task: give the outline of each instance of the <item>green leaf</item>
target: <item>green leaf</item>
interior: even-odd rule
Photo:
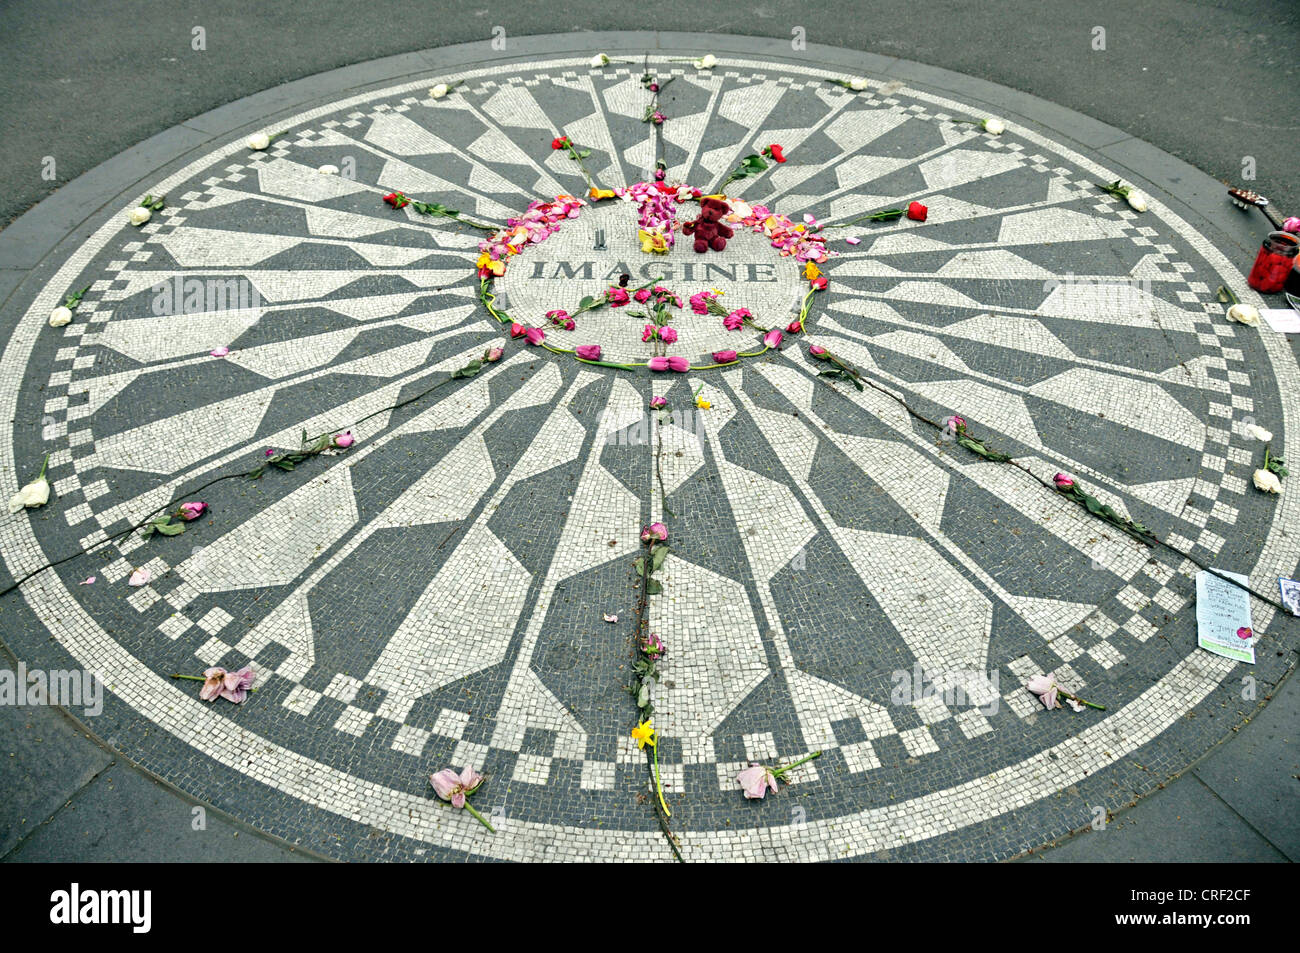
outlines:
[[[657,580],[652,577],[647,579],[646,586],[646,591],[648,595],[656,595],[662,593],[663,589],[662,584]]]
[[[652,570],[656,571],[661,568],[669,553],[670,547],[664,544],[661,544],[654,547],[652,551]]]
[[[638,557],[634,562],[634,567],[638,575],[643,576],[645,566],[643,557]]]
[[[155,529],[167,537],[179,535],[185,531],[185,527],[183,523],[172,523],[169,522],[156,524]]]
[[[638,707],[643,708],[650,703],[650,686],[647,682],[642,682],[638,694],[637,701]]]

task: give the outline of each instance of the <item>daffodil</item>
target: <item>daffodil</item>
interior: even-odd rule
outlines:
[[[640,230],[639,235],[641,242],[641,250],[645,253],[666,254],[669,250],[666,236],[661,232],[650,230]]]
[[[804,270],[804,274],[807,279],[811,281],[816,279],[822,275],[822,273],[815,263],[811,261],[807,262]]]
[[[701,397],[696,397],[696,404],[697,408],[706,410],[711,408],[711,402]]]
[[[616,197],[614,190],[608,189],[601,189],[593,186],[589,190],[590,197],[594,200],[608,199]]]
[[[638,748],[643,750],[646,744],[650,744],[652,748],[656,746],[656,739],[652,719],[648,719],[640,723],[632,730],[632,738],[638,743]]]

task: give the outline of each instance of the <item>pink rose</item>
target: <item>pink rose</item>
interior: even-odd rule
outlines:
[[[666,343],[675,343],[678,338],[677,332],[671,327],[664,326],[659,328],[658,335],[660,339]]]
[[[667,401],[665,397],[657,395],[650,400],[649,404],[651,408],[658,409],[667,406]]]
[[[606,293],[606,300],[611,307],[619,307],[628,304],[631,299],[625,289],[610,287]]]
[[[503,355],[503,348],[495,347],[489,350],[486,358],[488,362],[496,362],[500,360]]]
[[[643,329],[642,342],[650,342],[656,335],[658,328],[652,324],[646,324]]]
[[[1057,489],[1062,491],[1070,489],[1074,487],[1075,483],[1074,479],[1070,476],[1064,473],[1059,472],[1054,475],[1053,480]]]
[[[187,521],[196,519],[204,513],[208,508],[208,504],[204,502],[196,501],[183,503],[179,509],[180,517]]]
[[[644,303],[650,299],[652,293],[649,288],[643,288],[636,291],[633,296],[638,303]]]
[[[335,436],[332,441],[334,446],[345,449],[353,445],[355,439],[350,431]]]
[[[643,543],[655,541],[665,541],[668,537],[668,532],[666,526],[660,522],[655,522],[644,528],[641,532],[641,539]]]
[[[828,359],[827,358],[829,351],[824,347],[815,344],[809,346],[809,353],[815,358],[822,360]]]

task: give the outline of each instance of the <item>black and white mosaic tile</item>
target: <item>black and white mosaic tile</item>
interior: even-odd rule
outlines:
[[[1297,569],[1296,503],[1248,488],[1261,447],[1245,433],[1251,421],[1275,432],[1278,449],[1296,424],[1297,363],[1281,337],[1226,322],[1214,290],[1234,273],[1215,245],[1155,200],[1141,216],[1095,188],[1117,177],[1071,149],[1024,129],[988,137],[964,105],[891,84],[852,94],[819,69],[724,60],[711,72],[651,57],[650,70],[677,78],[660,97],[667,124],[643,125],[642,67],[565,59],[438,77],[348,98],[284,121],[264,153],[234,142],[151,186],[169,205],[139,230],[118,213],[65,255],[60,271],[20,314],[0,365],[0,397],[7,412],[0,462],[12,474],[49,452],[53,503],[0,521],[0,555],[14,577],[123,529],[185,488],[359,419],[357,447],[254,482],[226,481],[205,494],[213,514],[178,538],[120,541],[30,581],[22,592],[36,621],[4,636],[31,664],[75,663],[101,673],[113,692],[102,731],[129,756],[192,794],[286,838],[342,858],[669,859],[649,804],[646,762],[629,737],[635,557],[641,525],[664,518],[674,544],[648,617],[670,648],[655,699],[664,784],[685,859],[1002,858],[1066,832],[1173,774],[1230,728],[1242,675],[1277,681],[1296,631],[1257,603],[1260,663],[1249,671],[1195,649],[1192,566],[1110,530],[1011,467],[984,462],[918,424],[886,394],[827,385],[800,340],[734,368],[666,377],[594,367],[510,340],[478,301],[477,232],[382,203],[391,189],[501,223],[535,200],[587,190],[576,164],[550,145],[562,131],[591,151],[586,167],[606,187],[647,179],[662,156],[670,179],[713,190],[745,154],[779,141],[791,158],[728,194],[831,224],[919,199],[931,218],[831,231],[830,290],[816,297],[806,340],[829,347],[930,418],[961,412],[973,430],[1041,476],[1070,470],[1103,500],[1185,550],[1250,576],[1261,592]],[[530,323],[605,287],[607,274],[647,261],[620,207],[601,207],[518,259],[498,287],[512,314]],[[793,262],[748,233],[705,257],[680,244],[655,266],[683,296],[711,287],[773,326],[793,319],[806,286]],[[497,836],[434,800],[428,774],[468,763],[490,774],[477,805],[497,817]],[[208,705],[167,674],[253,663],[260,689],[244,706]],[[788,761],[821,749],[775,800],[745,802],[733,779],[748,760]],[[599,343],[613,361],[643,356],[637,321],[597,311],[563,345]],[[1045,713],[1022,684],[1046,669],[1107,711]],[[711,404],[644,439],[645,407],[655,393],[684,408],[697,393]],[[680,328],[692,354],[735,346],[736,335],[684,311]],[[393,410],[495,344],[508,349],[502,362]],[[73,325],[51,330],[44,319],[67,291],[90,285]],[[459,78],[465,85],[435,101],[427,87]],[[921,676],[947,693],[901,692]],[[128,590],[127,575],[147,566],[151,584]]]

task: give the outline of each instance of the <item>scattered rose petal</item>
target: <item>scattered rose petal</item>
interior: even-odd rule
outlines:
[[[845,237],[845,241],[847,244],[854,245],[860,244],[861,240],[859,237],[853,236]]]
[[[221,346],[210,351],[210,356],[218,358],[227,356],[230,352],[229,346]]]
[[[607,613],[603,615],[604,620],[608,623],[615,623],[619,620],[617,614],[611,614]]]
[[[137,568],[131,575],[128,581],[128,585],[132,587],[138,587],[147,584],[151,578],[151,573],[148,569],[142,568]]]
[[[97,579],[97,576],[91,575],[84,580],[78,585],[91,585],[95,583]]]

